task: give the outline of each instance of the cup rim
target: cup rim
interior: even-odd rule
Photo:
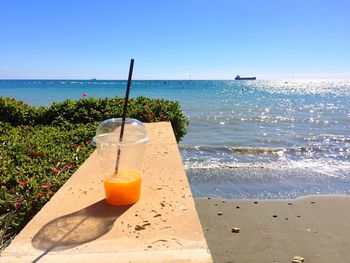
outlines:
[[[124,141],[120,142],[119,140],[115,142],[111,143],[112,142],[106,143],[101,143],[101,141],[100,140],[106,136],[110,136],[111,135],[116,136],[117,139],[119,135],[120,134],[116,132],[104,133],[100,134],[93,137],[91,143],[93,146],[102,145],[105,147],[108,146],[114,147],[117,145],[129,146],[139,144],[148,144],[150,143],[150,139],[145,128],[144,124],[140,121],[136,119],[132,118],[126,118],[125,120],[125,124],[135,123],[141,127],[145,130],[144,135],[141,139],[133,141]],[[120,125],[122,121],[122,118],[111,118],[106,120],[105,120],[100,123],[97,129],[98,130],[100,126],[109,122],[115,123]]]
[[[118,141],[114,143],[102,143],[98,141],[99,139],[105,137],[103,136],[108,136],[112,134],[119,135],[119,133],[104,133],[106,134],[101,134],[92,138],[91,144],[94,146],[101,145],[105,146],[109,146],[113,147],[117,145],[129,146],[133,145],[142,144],[149,144],[150,142],[150,138],[147,136],[139,140],[130,142],[120,142]]]

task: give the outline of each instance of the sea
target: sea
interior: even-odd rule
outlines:
[[[261,80],[251,81],[217,80],[135,80],[132,84],[131,97],[144,96],[152,98],[161,98],[179,101],[183,111],[189,120],[188,133],[179,144],[179,148],[194,197],[211,197],[236,199],[281,199],[294,198],[305,195],[332,194],[350,194],[350,80]],[[126,80],[0,80],[0,96],[12,97],[35,106],[47,106],[56,101],[82,98],[84,93],[89,97],[123,97],[125,93]]]

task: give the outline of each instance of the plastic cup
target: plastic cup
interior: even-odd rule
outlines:
[[[140,199],[142,175],[142,166],[144,158],[146,145],[150,142],[146,129],[143,123],[135,119],[125,119],[124,133],[122,142],[119,141],[122,122],[121,118],[113,118],[101,122],[97,129],[93,142],[97,148],[97,154],[101,164],[102,171],[104,178],[104,186],[107,202],[112,205],[129,205],[135,203]],[[120,148],[120,155],[117,175],[116,173],[116,167],[118,151]]]

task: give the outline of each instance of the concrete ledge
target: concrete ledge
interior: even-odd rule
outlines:
[[[0,257],[0,262],[213,262],[206,243],[177,146],[170,123],[161,123],[147,124],[147,129],[152,141],[146,151],[141,199],[138,203],[127,207],[119,207],[109,206],[105,201],[102,181],[98,160],[95,151],[32,220],[27,225],[5,250]]]

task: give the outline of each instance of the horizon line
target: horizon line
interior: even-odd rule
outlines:
[[[86,81],[127,81],[127,77],[126,79],[118,79],[106,78],[102,79],[95,78],[91,79],[85,78],[0,78],[0,80],[54,80],[68,80],[75,81],[73,80]],[[172,79],[168,78],[160,79],[162,78],[156,79],[146,79],[140,78],[142,79],[134,79],[131,81],[199,81],[203,80],[214,81],[230,81],[235,80],[234,78],[230,79],[206,79],[202,78],[194,79]],[[296,77],[292,78],[259,78],[257,77],[256,81],[263,80],[317,80],[350,80],[350,77],[346,77],[324,78],[300,78]],[[242,80],[238,80],[236,81],[240,81]]]

